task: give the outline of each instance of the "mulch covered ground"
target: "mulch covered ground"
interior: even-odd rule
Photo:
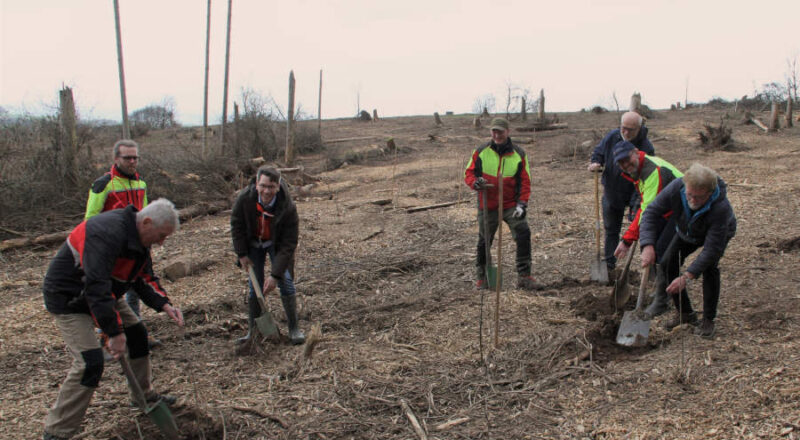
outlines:
[[[767,135],[750,126],[732,126],[737,152],[709,152],[697,146],[696,135],[703,123],[718,121],[723,112],[699,110],[660,113],[648,123],[659,154],[683,170],[696,160],[714,168],[730,183],[729,194],[739,220],[739,231],[721,263],[723,286],[715,340],[699,339],[686,326],[667,333],[659,326],[666,316],[654,319],[647,347],[628,350],[613,343],[622,312],[610,306],[611,288],[588,280],[594,252],[593,185],[581,144],[617,125],[617,114],[559,114],[569,129],[514,137],[531,155],[533,190],[528,220],[533,231],[534,275],[548,287],[540,292],[517,291],[513,264],[514,246],[507,228],[503,233],[503,270],[507,282],[500,298],[498,345],[494,346],[494,293],[474,290],[473,263],[477,235],[474,194],[460,182],[469,153],[487,134],[473,130],[470,117],[444,117],[444,126],[436,128],[432,117],[384,119],[379,122],[324,121],[324,138],[377,137],[333,144],[330,151],[300,160],[309,172],[322,180],[297,199],[302,227],[297,259],[297,287],[302,300],[301,323],[313,344],[298,347],[267,340],[245,354],[236,354],[233,341],[246,331],[245,275],[233,265],[227,213],[193,219],[154,253],[157,269],[179,258],[215,262],[199,274],[164,283],[174,302],[182,308],[188,324],[182,330],[148,309],[145,315],[149,329],[165,343],[152,354],[157,389],[181,396],[174,411],[184,439],[601,439],[800,438],[800,326],[798,321],[800,262],[797,248],[778,249],[778,242],[800,236],[799,128]],[[54,248],[30,248],[1,254],[0,339],[0,439],[39,438],[47,407],[53,402],[71,359],[41,302],[41,281]],[[161,439],[151,422],[128,405],[127,389],[118,365],[108,365],[78,439]],[[385,142],[390,135],[407,152],[373,158],[328,172],[322,169],[331,157]],[[408,213],[405,208],[460,200],[451,207]],[[267,299],[285,335],[285,321],[277,295]],[[699,282],[690,291],[695,305],[703,308]],[[638,273],[630,282],[635,295]]]

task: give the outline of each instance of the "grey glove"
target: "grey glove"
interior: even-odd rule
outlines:
[[[526,205],[520,203],[516,206],[515,210],[512,215],[515,218],[524,218],[526,215]]]
[[[477,191],[485,190],[488,186],[487,181],[482,177],[477,177],[474,183],[473,184],[473,189]]]

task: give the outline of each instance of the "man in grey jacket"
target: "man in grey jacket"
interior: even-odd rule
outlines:
[[[642,248],[642,266],[647,267],[655,262],[654,246],[661,232],[657,227],[659,218],[671,211],[676,223],[676,234],[660,261],[668,279],[667,293],[672,294],[678,314],[664,325],[669,331],[682,323],[698,324],[698,318],[691,305],[686,288],[691,281],[703,275],[703,320],[694,332],[705,338],[712,338],[715,333],[715,320],[720,291],[720,273],[718,264],[730,240],[736,233],[737,222],[731,205],[727,198],[726,184],[713,169],[694,163],[682,178],[675,180],[665,188],[647,208],[643,217],[640,233],[640,244]],[[686,258],[700,247],[704,248],[682,275],[679,269]]]

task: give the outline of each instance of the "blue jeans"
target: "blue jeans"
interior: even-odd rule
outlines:
[[[271,263],[275,256],[275,252],[274,245],[266,248],[250,247],[249,249],[248,256],[253,263],[256,278],[262,289],[264,284],[264,272],[266,260],[266,256],[269,255]],[[288,269],[283,273],[283,279],[278,281],[278,286],[281,296],[293,296],[296,292],[292,277]],[[249,293],[249,301],[256,301],[254,287],[248,279]]]
[[[140,312],[140,298],[137,292],[132,288],[127,291],[125,295],[125,299],[127,303],[132,310],[136,315],[137,317],[141,317]]]

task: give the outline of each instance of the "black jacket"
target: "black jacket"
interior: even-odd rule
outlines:
[[[84,221],[72,231],[51,262],[44,279],[43,288],[45,306],[48,311],[55,314],[83,313],[90,314],[105,334],[115,336],[123,331],[121,319],[116,309],[116,302],[132,286],[145,304],[159,312],[169,300],[153,272],[150,250],[141,244],[136,224],[136,208],[130,205],[125,208],[104,212]]]
[[[590,159],[591,163],[599,163],[603,165],[602,181],[604,188],[604,196],[615,209],[621,210],[630,204],[632,198],[638,200],[638,194],[634,190],[633,184],[621,176],[622,170],[614,160],[613,150],[615,145],[623,140],[620,129],[618,128],[609,132],[594,149]],[[651,156],[655,155],[654,147],[647,137],[648,131],[647,127],[642,125],[638,134],[631,142],[638,149]]]
[[[299,219],[295,205],[292,200],[285,182],[281,180],[280,188],[277,194],[271,225],[271,237],[276,253],[271,265],[271,276],[280,280],[287,269],[294,277],[294,257],[298,242],[299,228],[298,229]],[[258,202],[258,194],[255,183],[251,184],[239,193],[233,207],[231,217],[231,230],[234,250],[238,258],[248,255],[250,243],[258,240],[257,233],[259,213],[256,206]]]
[[[727,187],[724,181],[719,177],[717,189],[703,207],[693,212],[689,208],[686,199],[683,177],[669,184],[645,210],[640,228],[640,246],[655,245],[660,233],[657,229],[657,218],[672,210],[676,223],[676,230],[678,238],[704,248],[687,270],[697,277],[708,268],[718,263],[724,252],[728,242],[736,234],[737,222],[733,210],[727,198]]]

